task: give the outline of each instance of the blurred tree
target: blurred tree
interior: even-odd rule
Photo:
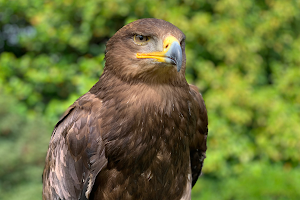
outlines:
[[[154,17],[169,21],[180,28],[186,35],[187,70],[186,75],[189,82],[197,85],[204,96],[208,110],[209,120],[209,141],[203,175],[193,190],[193,199],[300,199],[300,172],[299,168],[300,150],[300,55],[300,1],[294,0],[285,1],[275,0],[250,1],[220,0],[174,0],[138,0],[112,1],[92,0],[85,2],[77,0],[48,1],[28,0],[0,1],[0,119],[0,154],[4,159],[0,163],[0,199],[18,199],[22,197],[30,199],[40,199],[41,191],[41,176],[45,154],[53,126],[67,107],[94,84],[102,73],[105,43],[123,25],[139,18]]]
[[[27,105],[17,102],[16,98],[2,93],[0,101],[0,157],[2,158],[0,161],[0,199],[22,199],[26,200],[35,199],[41,199],[42,184],[41,183],[41,176],[44,164],[45,156],[49,140],[49,131],[52,128],[39,118],[30,118],[25,111]]]

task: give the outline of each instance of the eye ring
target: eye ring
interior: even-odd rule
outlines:
[[[141,34],[135,34],[133,38],[135,43],[139,45],[145,45],[149,42],[150,38],[149,36],[139,35]]]

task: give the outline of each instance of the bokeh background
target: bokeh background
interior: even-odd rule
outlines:
[[[273,200],[300,199],[300,14],[300,0],[294,0],[170,0],[166,1],[152,0],[111,0],[107,1],[99,0],[0,0],[0,200],[40,200],[42,191],[42,173],[46,152],[53,127],[63,112],[80,96],[87,92],[98,79],[103,70],[105,45],[109,38],[122,26],[137,19],[151,17],[164,19],[179,27],[186,35],[187,70],[186,75],[188,82],[197,85],[203,95],[208,109],[209,123],[208,149],[203,174],[193,189],[192,196],[194,200],[259,200]]]

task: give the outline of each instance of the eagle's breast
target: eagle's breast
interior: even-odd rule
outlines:
[[[170,95],[163,95],[168,98],[162,99],[158,89],[156,96],[146,93],[152,90],[144,90],[144,94],[141,92],[127,96],[122,96],[122,91],[118,94],[119,100],[111,99],[107,101],[103,98],[103,110],[101,122],[102,126],[102,136],[105,143],[106,153],[108,160],[108,165],[106,170],[100,172],[97,178],[98,188],[94,194],[102,196],[105,200],[105,195],[115,198],[128,199],[180,199],[189,184],[190,171],[189,150],[189,141],[195,131],[195,127],[193,115],[191,111],[189,102],[180,98],[180,93]],[[113,118],[108,114],[114,111],[114,116],[118,116],[118,118]],[[149,97],[149,101],[141,100],[147,96]],[[156,103],[159,99],[160,105]],[[130,90],[134,91],[133,86]],[[121,107],[118,105],[125,105]]]

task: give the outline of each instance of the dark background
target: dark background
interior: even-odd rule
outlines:
[[[41,200],[42,186],[41,178],[45,156],[53,127],[63,112],[80,96],[89,90],[103,72],[105,43],[123,25],[140,18],[152,17],[167,20],[180,28],[186,35],[187,68],[186,75],[188,82],[197,85],[205,100],[208,109],[209,123],[208,150],[202,175],[193,190],[193,199],[236,200],[263,200],[300,199],[300,25],[300,1],[282,0],[194,0],[176,1],[142,0],[110,1],[94,0],[85,1],[79,0],[0,0],[0,199],[21,200]]]

